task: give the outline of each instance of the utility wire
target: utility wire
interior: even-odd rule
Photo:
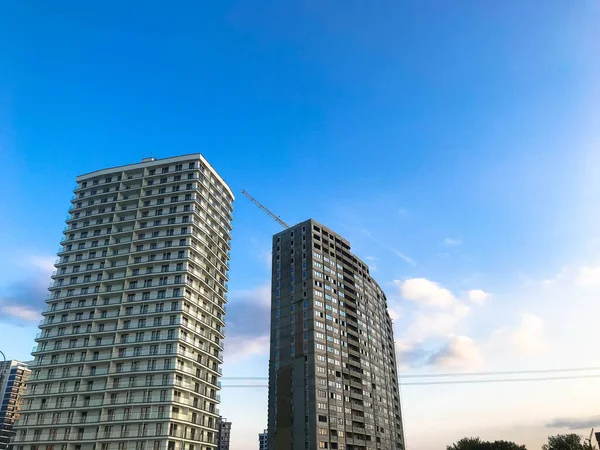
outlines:
[[[514,382],[541,381],[563,380],[572,379],[577,379],[600,378],[600,374],[596,374],[592,375],[573,375],[549,377],[514,378],[487,379],[469,380],[458,380],[436,381],[414,382],[400,383],[401,386],[438,385],[451,384],[472,384],[491,383]],[[267,388],[269,385],[261,384],[251,384],[245,385],[242,384],[238,385],[223,385],[222,388]]]
[[[503,375],[518,375],[529,374],[550,373],[569,372],[592,371],[600,371],[600,367],[583,367],[579,368],[548,369],[526,370],[501,371],[479,372],[450,373],[428,374],[416,374],[402,375],[397,378],[401,379],[427,378],[450,377],[486,376]],[[221,380],[268,380],[268,377],[221,377]]]
[[[502,371],[480,372],[452,373],[426,374],[416,375],[418,374],[410,375],[403,375],[398,377],[402,379],[407,378],[422,378],[445,377],[475,376],[509,375],[529,374],[546,373],[591,371],[596,371],[600,370],[600,367],[584,367],[582,368],[547,369]]]

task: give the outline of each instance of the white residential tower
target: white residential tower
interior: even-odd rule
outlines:
[[[12,449],[17,450],[211,450],[216,448],[218,410],[229,253],[233,195],[226,183],[199,153],[163,159],[146,158],[140,163],[106,169],[78,176],[45,311],[40,326],[24,408]]]

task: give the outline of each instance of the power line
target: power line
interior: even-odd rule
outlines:
[[[549,369],[520,370],[506,371],[475,372],[457,373],[424,374],[417,375],[419,374],[399,376],[400,379],[409,378],[421,378],[444,377],[478,376],[507,375],[532,374],[541,373],[573,372],[586,371],[596,371],[600,370],[600,367],[584,367],[580,368]]]
[[[404,386],[430,385],[453,384],[468,384],[485,383],[508,382],[546,381],[574,379],[600,378],[600,374],[595,374],[593,375],[575,375],[551,377],[542,377],[520,378],[490,379],[468,380],[458,380],[436,381],[415,382],[401,383]]]
[[[467,380],[428,381],[422,382],[416,382],[400,383],[401,386],[439,385],[450,384],[471,384],[492,383],[515,382],[540,381],[566,380],[569,379],[577,379],[600,378],[600,374],[595,374],[593,375],[570,375],[566,376],[544,377],[520,378],[489,379]],[[242,384],[238,385],[223,385],[222,388],[267,388],[269,385],[261,384],[253,384],[245,385]]]
[[[501,371],[477,372],[449,373],[429,374],[413,374],[398,376],[399,379],[429,378],[456,377],[483,376],[508,375],[519,375],[528,374],[551,373],[570,372],[591,371],[600,371],[600,367],[583,367],[579,368],[546,369],[523,370]],[[268,377],[221,377],[221,380],[268,380]]]

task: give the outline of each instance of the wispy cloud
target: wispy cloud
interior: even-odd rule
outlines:
[[[54,265],[56,258],[55,256],[39,255],[31,255],[23,261],[22,265],[31,265],[49,276],[55,269]]]
[[[600,265],[593,266],[585,266],[580,268],[576,277],[575,282],[576,285],[583,286],[587,287],[600,285]]]
[[[540,317],[532,313],[527,312],[520,314],[518,323],[514,326],[510,326],[496,329],[491,334],[489,342],[490,347],[495,351],[508,351],[517,354],[530,357],[543,355],[547,353],[548,347],[545,330],[545,321]]]
[[[271,286],[269,282],[265,282],[252,288],[247,289],[235,290],[229,292],[229,307],[232,307],[241,303],[250,303],[254,305],[258,304],[260,307],[269,308],[270,311],[271,299]]]
[[[413,266],[413,267],[417,265],[417,262],[413,259],[399,250],[395,248],[383,243],[374,237],[370,231],[366,229],[362,228],[360,231],[368,237],[380,247],[393,252],[394,254],[405,262]]]
[[[451,312],[439,312],[419,311],[409,316],[409,323],[401,334],[402,340],[413,343],[420,342],[425,342],[432,339],[447,338],[457,332],[462,321],[465,317],[464,315],[454,314]]]
[[[526,355],[537,355],[545,353],[547,347],[544,334],[544,320],[532,313],[525,313],[521,315],[519,326],[512,335],[512,340],[517,350]]]
[[[566,267],[563,267],[556,275],[551,278],[543,280],[542,283],[545,286],[552,286],[557,284],[561,282],[566,279],[569,275],[570,270]]]
[[[41,316],[40,312],[30,309],[26,307],[15,305],[0,305],[0,315],[4,315],[8,317],[11,317],[25,321],[38,321]]]
[[[410,257],[406,255],[400,251],[395,249],[393,249],[394,253],[401,259],[407,263],[413,266],[413,267],[417,265],[417,262]]]
[[[484,363],[484,357],[474,340],[467,336],[463,335],[451,336],[445,346],[430,356],[428,360],[428,363],[438,368],[449,370],[474,370],[480,368]]]
[[[451,238],[447,237],[443,239],[442,244],[444,246],[449,247],[458,246],[462,244],[462,240],[457,238]]]
[[[555,286],[562,283],[570,284],[582,288],[594,288],[600,286],[600,263],[581,265],[580,267],[562,267],[560,271],[550,278],[542,280],[542,285],[547,286]]]
[[[581,418],[556,418],[552,420],[545,425],[548,428],[566,428],[570,430],[577,430],[595,428],[600,426],[600,415],[596,415],[598,416],[593,416]]]
[[[270,342],[268,333],[263,335],[254,337],[244,336],[228,336],[226,341],[225,356],[225,360],[227,363],[238,362],[243,359],[258,355],[268,354]]]

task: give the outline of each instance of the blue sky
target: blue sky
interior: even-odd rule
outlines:
[[[372,264],[374,275],[387,292],[394,316],[398,351],[405,374],[597,366],[600,265],[599,199],[600,141],[600,6],[597,1],[481,1],[277,2],[255,1],[193,2],[13,2],[0,6],[0,155],[4,177],[0,178],[0,248],[0,348],[10,357],[28,360],[76,174],[141,160],[143,156],[163,157],[201,151],[236,192],[225,376],[265,376],[270,240],[279,227],[240,194],[243,187],[291,224],[313,217],[347,237],[356,253]],[[588,424],[599,399],[597,380],[586,380],[403,388],[407,439],[413,450],[439,448],[465,434],[514,439],[538,447],[543,437],[563,424]],[[266,424],[266,389],[232,388],[223,392],[222,413],[234,421],[232,450],[242,450]]]

